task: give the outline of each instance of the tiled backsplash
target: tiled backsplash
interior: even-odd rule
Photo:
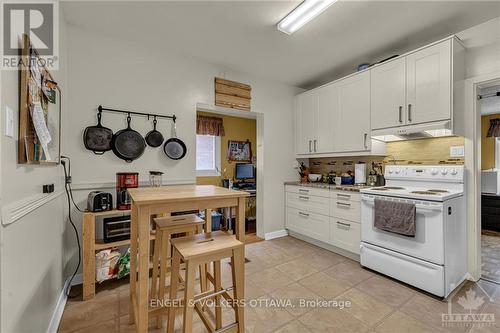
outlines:
[[[363,162],[370,166],[374,163],[383,165],[390,164],[464,164],[464,158],[450,158],[450,147],[455,146],[464,146],[464,137],[445,137],[443,138],[437,138],[401,141],[387,143],[387,157],[371,156],[360,156],[328,158],[309,158],[309,164],[312,172],[324,174],[334,171],[338,174],[349,170],[354,171],[354,163]]]

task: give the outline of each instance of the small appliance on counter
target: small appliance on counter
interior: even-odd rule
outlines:
[[[162,186],[162,177],[164,173],[160,171],[150,171],[149,174],[149,178],[150,186],[154,187],[158,187]]]
[[[88,194],[87,203],[87,210],[91,212],[97,212],[108,211],[113,209],[112,194],[101,191],[93,191]]]
[[[101,240],[106,243],[122,240],[130,238],[130,228],[131,216],[126,214],[120,216],[104,217],[98,217],[96,220],[96,238]]]
[[[139,184],[139,173],[135,172],[123,172],[115,174],[116,175],[117,209],[120,210],[129,210],[131,207],[131,202],[130,197],[127,191],[130,188],[137,188]]]
[[[355,180],[355,184],[366,184],[367,180],[366,179],[366,164],[364,163],[357,163],[359,164],[355,164],[355,174],[354,176]]]

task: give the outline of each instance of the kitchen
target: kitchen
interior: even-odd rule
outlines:
[[[245,245],[245,299],[342,299],[351,301],[352,307],[343,309],[245,307],[245,329],[255,332],[328,330],[332,331],[395,330],[431,331],[440,328],[449,303],[455,312],[463,310],[458,300],[471,288],[486,301],[474,313],[498,313],[494,301],[499,288],[476,275],[478,247],[474,245],[474,214],[470,207],[476,180],[474,137],[467,98],[476,96],[465,81],[474,79],[477,84],[498,78],[498,4],[465,2],[448,3],[358,2],[334,2],[314,19],[290,35],[277,30],[277,24],[302,2],[108,2],[59,2],[59,68],[50,71],[61,90],[61,154],[70,157],[73,199],[80,208],[85,208],[89,192],[99,190],[116,195],[116,172],[139,172],[139,188],[149,189],[149,171],[163,171],[161,189],[196,184],[196,113],[208,112],[216,118],[228,110],[215,106],[215,77],[251,85],[251,111],[233,111],[253,114],[257,133],[252,147],[256,160],[256,236],[265,240]],[[62,165],[41,167],[16,163],[18,155],[19,72],[1,71],[1,94],[2,122],[8,124],[11,109],[15,132],[2,136],[2,222],[1,235],[2,332],[74,331],[136,331],[136,324],[129,325],[129,279],[98,285],[94,299],[65,298],[69,280],[78,265],[79,251],[68,215]],[[455,191],[462,186],[463,201],[452,213],[464,217],[462,250],[466,259],[456,281],[429,286],[426,273],[401,276],[387,269],[417,261],[447,277],[449,252],[443,248],[441,257],[409,251],[411,236],[394,236],[382,244],[363,233],[364,196],[410,199],[402,190],[368,191],[373,186]],[[188,149],[182,160],[168,159],[162,149],[146,148],[142,156],[129,164],[109,152],[97,157],[85,148],[82,139],[84,128],[96,125],[98,107],[176,117],[176,135]],[[446,211],[457,195],[413,194],[411,199],[439,205]],[[127,127],[126,116],[102,112],[102,124],[116,132]],[[144,136],[152,130],[152,119],[132,117],[131,128]],[[157,118],[157,128],[166,139],[174,137],[171,120]],[[300,168],[311,174],[320,174],[323,180],[297,186]],[[82,240],[83,215],[72,206],[71,215]],[[80,268],[68,293],[78,296],[83,276]],[[385,250],[383,259],[362,258],[365,250]],[[222,264],[222,285],[230,281],[232,265]],[[435,235],[430,246],[442,246],[446,235]],[[202,320],[194,313],[194,331],[205,329]],[[223,311],[223,324],[234,322],[234,313]],[[420,213],[417,206],[415,239],[419,240]],[[410,21],[414,12],[423,19],[403,27],[400,23]],[[55,192],[43,194],[41,185],[54,184]],[[292,218],[292,212],[308,214],[310,223],[304,224],[305,216]],[[385,261],[388,253],[396,253],[401,261]],[[423,173],[431,178],[427,183],[413,180]],[[236,12],[248,13],[239,22],[233,18]],[[340,176],[340,188],[330,183]],[[359,64],[375,64],[358,71]],[[310,197],[307,205],[299,196]],[[391,247],[401,239],[399,248]],[[30,263],[19,269],[20,262]],[[377,63],[394,55],[398,57]]]

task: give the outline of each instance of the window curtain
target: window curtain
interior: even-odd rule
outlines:
[[[490,126],[487,135],[487,137],[500,137],[500,118],[495,118],[497,119],[491,119],[490,122]]]
[[[197,115],[197,135],[204,135],[223,136],[225,135],[223,123],[223,119],[219,117],[213,117],[209,116]]]

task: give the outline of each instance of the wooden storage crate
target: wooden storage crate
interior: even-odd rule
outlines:
[[[215,105],[218,106],[237,109],[246,111],[250,111],[251,107],[251,86],[237,82],[219,78],[215,78]]]

